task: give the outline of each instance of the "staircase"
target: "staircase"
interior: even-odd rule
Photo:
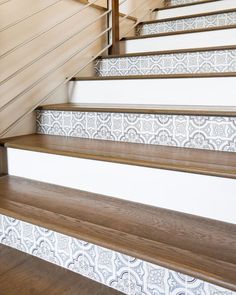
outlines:
[[[236,295],[236,219],[235,214],[236,174],[236,105],[235,98],[236,68],[236,0],[170,0],[165,7],[152,10],[152,20],[140,22],[136,27],[135,35],[121,39],[119,54],[101,56],[94,61],[94,77],[74,77],[69,83],[69,103],[44,105],[36,109],[37,134],[1,139],[0,144],[7,152],[7,175],[0,176],[0,243],[27,253],[72,271],[111,288],[99,294],[113,294],[112,288],[129,295]],[[93,294],[95,285],[91,285],[90,292],[82,294]]]

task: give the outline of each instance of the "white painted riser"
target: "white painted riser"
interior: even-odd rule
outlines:
[[[191,33],[167,36],[149,38],[145,38],[129,40],[121,42],[121,53],[135,53],[168,50],[186,49],[193,48],[215,47],[219,46],[234,45],[236,44],[236,29],[225,29],[227,30],[206,31],[208,32]]]
[[[162,19],[174,17],[189,15],[195,14],[208,12],[217,11],[234,8],[236,8],[236,1],[234,0],[220,0],[214,2],[196,5],[188,6],[179,8],[175,8],[157,11],[155,18],[158,19]]]
[[[125,165],[93,160],[89,160],[63,156],[13,149],[8,149],[9,174],[60,185],[102,194],[142,203],[198,215],[233,223],[236,223],[235,204],[236,180],[224,178],[208,176],[165,170]]]
[[[236,77],[227,77],[225,78],[203,78],[169,79],[146,79],[124,80],[102,80],[84,81],[70,82],[70,102],[79,103],[125,103],[130,104],[134,103],[139,104],[155,104],[188,105],[195,105],[236,106]]]

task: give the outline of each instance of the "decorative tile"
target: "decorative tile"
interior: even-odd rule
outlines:
[[[187,282],[186,280],[187,276],[173,271],[170,271],[169,278],[168,276],[169,294],[172,295],[177,295],[175,294],[182,295],[187,295]]]
[[[114,258],[115,272],[114,270],[113,275],[109,280],[108,285],[124,293],[124,294],[128,294],[130,295],[130,273],[129,260],[129,256],[117,252],[113,252],[114,254]]]
[[[205,284],[206,295],[231,295],[235,295],[235,292],[230,291],[220,287],[209,284]]]
[[[209,294],[207,289],[210,285],[211,284],[207,284],[200,280],[193,278],[189,276],[184,276],[186,277],[187,295],[207,295]]]
[[[193,30],[207,28],[211,28],[223,26],[234,25],[236,24],[236,12],[227,12],[225,13],[220,13],[212,15],[201,16],[189,18],[184,18],[173,20],[168,20],[160,22],[153,23],[147,24],[141,24],[137,27],[136,34],[140,36],[141,35],[149,35],[153,34],[166,33],[180,31]]]
[[[12,247],[27,253],[34,255],[34,252],[37,251],[44,236],[44,229],[38,226],[35,226],[31,224],[26,223],[22,221],[2,215],[0,215],[0,243],[4,244],[10,247]]]
[[[201,2],[201,0],[170,0],[169,3],[170,1],[170,5],[179,5],[186,4],[190,3]]]
[[[236,49],[229,49],[225,50],[219,50],[203,51],[180,53],[141,56],[96,59],[95,64],[95,71],[97,76],[116,76],[139,75],[151,75],[195,73],[211,73],[236,72]]]
[[[201,116],[167,115],[144,114],[114,113],[106,113],[70,112],[45,111],[36,111],[37,127],[37,131],[41,134],[58,135],[85,138],[128,142],[182,147],[232,152],[236,152],[236,117],[230,117]],[[66,117],[67,125],[64,124]]]
[[[145,262],[143,262],[144,273],[143,280],[143,287],[145,294],[159,294],[161,295],[170,294],[170,286],[168,282],[169,277],[170,275],[170,271],[162,267]]]
[[[0,243],[5,244],[11,247],[35,256],[87,277],[98,282],[118,290],[127,295],[225,295],[236,295],[236,293],[210,284],[153,264],[95,245],[91,243],[74,238],[18,220],[0,214]]]

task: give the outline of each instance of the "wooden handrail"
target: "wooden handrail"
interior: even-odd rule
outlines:
[[[107,8],[112,11],[111,12],[108,17],[108,26],[112,27],[112,29],[108,36],[108,42],[113,45],[109,48],[108,53],[110,55],[119,55],[120,51],[120,43],[121,37],[125,37],[120,35],[120,27],[122,22],[132,17],[135,22],[135,25],[130,29],[129,30],[125,35],[129,33],[131,30],[135,28],[140,20],[140,18],[138,19],[132,16],[133,12],[134,12],[142,6],[145,2],[146,1],[139,1],[142,3],[136,6],[133,10],[128,13],[125,13],[121,20],[120,19],[120,15],[121,17],[122,13],[120,13],[120,6],[126,2],[128,0],[122,0],[121,2],[118,0],[107,0]],[[146,17],[147,14],[153,11],[153,9],[149,9],[148,13],[147,13],[142,17]],[[165,1],[167,0],[163,0],[161,1]]]
[[[109,17],[108,18],[108,26],[110,26],[110,24],[112,28],[111,32],[111,36],[109,38],[112,44],[112,45],[109,50],[109,54],[119,54],[120,49],[119,46],[120,35],[119,24],[119,0],[108,0],[108,9],[111,9],[112,11]]]

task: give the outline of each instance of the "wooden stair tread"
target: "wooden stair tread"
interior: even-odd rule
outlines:
[[[123,113],[132,113],[155,114],[162,114],[191,115],[214,116],[236,116],[236,107],[208,106],[203,106],[167,105],[129,104],[117,104],[95,103],[65,103],[61,104],[56,104],[44,105],[37,108],[37,110],[67,111],[90,112],[100,112]]]
[[[163,169],[208,175],[231,178],[236,178],[236,153],[184,148],[153,145],[149,145],[134,143],[129,143],[103,140],[85,139],[70,137],[34,134],[33,134],[9,139],[5,139],[0,141],[5,147],[34,151],[62,155],[117,163],[140,166]]]
[[[220,1],[218,0],[204,0],[200,2],[187,3],[175,5],[171,5],[166,7],[156,8],[155,11],[164,10],[172,9],[175,8],[179,8],[188,6],[199,5],[208,3],[213,2]]]
[[[42,294],[53,295],[73,295],[77,294],[88,295],[102,295],[123,294],[119,292],[82,276],[45,261],[38,258],[0,244],[0,278],[1,294],[10,295],[38,295]]]
[[[178,74],[167,74],[151,75],[153,74],[147,75],[137,75],[117,76],[101,76],[81,77],[75,77],[70,80],[72,81],[95,81],[99,80],[103,81],[110,80],[124,80],[145,79],[172,79],[199,78],[205,78],[226,77],[236,77],[236,72],[219,72],[215,73],[198,73]]]
[[[128,53],[113,55],[107,55],[99,56],[98,59],[105,59],[120,58],[131,57],[144,56],[159,55],[163,55],[176,54],[180,53],[182,54],[194,52],[216,51],[231,50],[232,50],[236,49],[236,47],[235,45],[231,45],[229,46],[220,46],[212,47],[192,48],[181,49],[165,50],[148,52]]]
[[[15,218],[34,224],[111,249],[138,258],[157,264],[224,287],[229,289],[236,290],[236,226],[232,224],[172,211],[105,196],[25,179],[11,176],[2,176],[0,180],[0,213]]]
[[[163,37],[168,36],[181,35],[195,33],[207,32],[221,30],[235,29],[236,27],[235,23],[231,25],[220,26],[212,27],[207,27],[198,29],[184,30],[170,32],[166,32],[153,34],[148,34],[144,35],[136,36],[125,37],[121,39],[121,41],[136,40],[150,38]]]
[[[140,23],[137,25],[143,25],[156,23],[160,23],[170,21],[172,21],[192,18],[201,17],[214,15],[228,13],[235,12],[236,10],[236,8],[232,8],[234,9],[227,9],[215,11],[206,12],[195,14],[193,14],[181,16],[167,18],[154,20],[138,22]]]

